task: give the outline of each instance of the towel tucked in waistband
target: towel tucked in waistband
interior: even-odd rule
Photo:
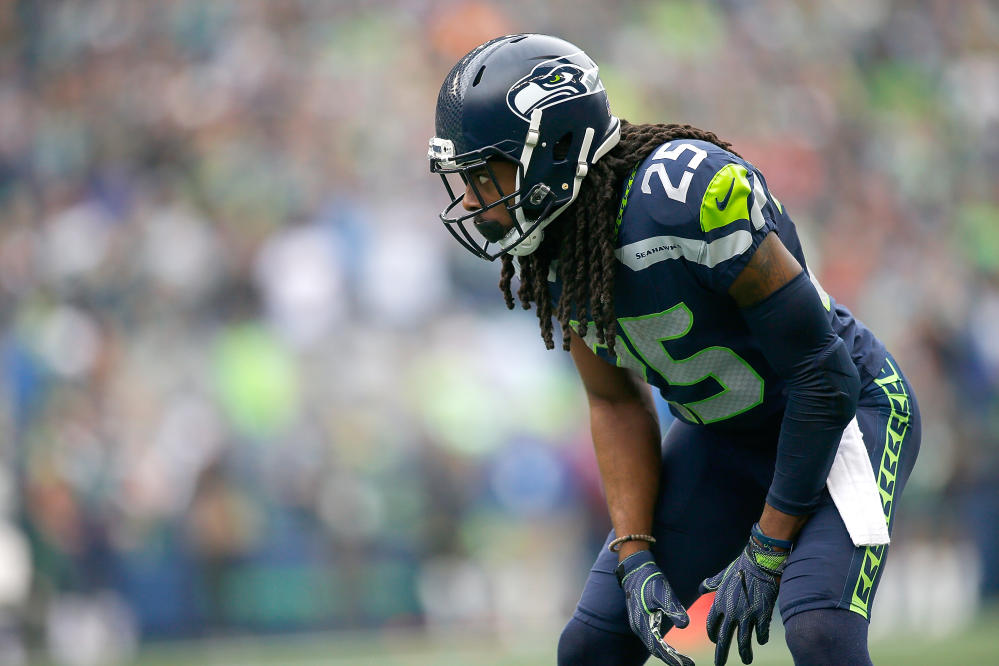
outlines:
[[[881,501],[876,479],[857,419],[854,417],[845,429],[827,480],[827,487],[855,546],[881,545],[890,543],[888,527]]]

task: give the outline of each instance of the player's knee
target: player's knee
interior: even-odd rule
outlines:
[[[796,665],[803,666],[840,666],[844,664],[863,666],[871,664],[867,643],[868,624],[865,618],[849,610],[837,609],[819,609],[800,613],[789,618],[785,624],[785,639]]]
[[[603,635],[608,632],[598,632],[588,625],[572,617],[564,628],[559,639],[557,651],[557,662],[559,666],[565,666],[594,663],[591,659],[591,655],[603,646],[599,645],[606,639]]]
[[[635,635],[619,634],[598,629],[572,618],[563,630],[558,643],[557,662],[559,666],[637,666],[646,662],[649,655]]]

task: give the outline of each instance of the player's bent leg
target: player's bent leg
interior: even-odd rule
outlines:
[[[576,618],[572,618],[563,630],[558,643],[557,662],[559,666],[639,666],[645,663],[650,656],[639,638],[629,630],[625,634],[597,628],[583,622]]]
[[[792,616],[785,625],[785,639],[796,666],[841,666],[846,663],[852,666],[872,666],[868,650],[867,639],[869,622],[862,616],[849,610],[830,608],[807,611]]]
[[[820,610],[842,610],[836,617],[854,613],[865,626],[870,619],[873,602],[887,558],[888,545],[856,547],[827,491],[820,506],[805,525],[789,558],[781,582],[779,601],[782,618],[786,627],[798,625],[801,631],[792,639],[798,652],[807,651],[809,641],[823,642],[822,634],[807,629],[811,624],[795,619],[798,615]],[[865,386],[858,404],[857,420],[870,456],[882,503],[882,510],[891,532],[897,512],[898,502],[919,450],[921,427],[918,408],[910,387],[889,356],[879,377]],[[841,659],[838,663],[853,663]]]

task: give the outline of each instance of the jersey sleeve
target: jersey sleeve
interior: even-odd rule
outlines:
[[[775,231],[780,204],[769,196],[764,178],[753,166],[729,152],[706,142],[677,140],[664,145],[643,162],[636,175],[636,186],[642,186],[635,215],[644,217],[652,227],[641,241],[622,247],[619,255],[623,263],[634,270],[641,270],[664,259],[679,259],[705,288],[720,293],[726,292],[770,231]]]

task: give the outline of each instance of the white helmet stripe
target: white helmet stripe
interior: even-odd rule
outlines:
[[[535,146],[538,142],[539,129],[543,113],[541,108],[533,110],[531,117],[525,141],[525,146],[522,152],[520,160],[522,167],[522,173],[527,174]],[[515,211],[516,218],[522,229],[527,229],[527,221],[524,216],[522,207],[518,206]],[[520,169],[516,176],[516,192],[520,192],[522,185],[520,181]],[[520,204],[520,193],[514,199],[515,204]],[[506,241],[509,235],[503,240]]]

